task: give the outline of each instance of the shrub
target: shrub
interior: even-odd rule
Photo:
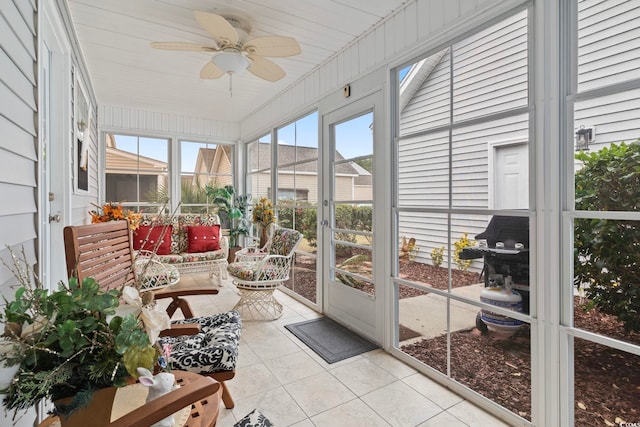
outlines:
[[[475,245],[475,241],[467,239],[468,233],[465,232],[454,244],[454,260],[458,268],[463,271],[467,271],[473,260],[466,260],[460,258],[460,254],[464,248]]]
[[[444,246],[442,246],[438,248],[433,248],[431,252],[431,256],[432,262],[434,266],[438,267],[442,264],[443,260],[444,250]]]
[[[617,316],[627,330],[640,331],[640,277],[638,273],[640,266],[640,229],[638,221],[602,219],[577,219],[574,224],[574,285],[579,287],[586,283],[585,292],[591,305],[599,308],[602,312]],[[640,146],[638,142],[628,145],[623,142],[592,153],[579,152],[575,157],[585,165],[575,174],[575,210],[610,211],[637,211],[640,207]]]

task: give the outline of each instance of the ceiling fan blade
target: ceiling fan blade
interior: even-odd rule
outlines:
[[[286,74],[284,70],[280,66],[269,60],[258,56],[248,56],[252,60],[252,64],[246,69],[253,74],[258,77],[268,81],[273,82],[277,81],[283,78]]]
[[[194,15],[196,20],[202,28],[206,31],[217,41],[221,48],[228,46],[235,46],[238,42],[238,34],[232,25],[223,17],[219,15],[211,13],[199,11],[194,11]]]
[[[244,43],[244,50],[249,53],[267,57],[287,57],[297,55],[301,53],[301,49],[298,43],[294,38],[286,36],[265,36],[251,39]]]
[[[219,68],[211,61],[208,61],[203,67],[200,72],[200,79],[216,79],[221,77],[226,73]]]
[[[189,51],[212,52],[216,52],[219,50],[215,47],[211,46],[207,46],[195,43],[179,42],[152,42],[151,47],[158,49],[166,50]]]

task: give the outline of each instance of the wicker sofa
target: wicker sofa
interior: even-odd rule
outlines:
[[[180,273],[188,273],[208,271],[210,277],[214,277],[218,286],[222,285],[222,278],[227,278],[227,260],[229,248],[228,239],[220,233],[219,238],[220,249],[214,251],[188,252],[189,245],[188,226],[211,226],[220,224],[219,216],[212,214],[177,214],[171,215],[143,214],[140,224],[142,227],[157,226],[163,227],[168,225],[172,225],[170,248],[170,253],[155,255],[160,262],[176,267]]]

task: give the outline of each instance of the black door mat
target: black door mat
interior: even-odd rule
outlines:
[[[287,325],[285,327],[308,346],[328,363],[331,364],[360,354],[378,348],[378,346],[332,320],[325,317],[320,318]]]

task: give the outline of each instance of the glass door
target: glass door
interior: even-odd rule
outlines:
[[[380,342],[382,334],[377,324],[381,318],[376,277],[373,228],[375,195],[374,182],[374,143],[377,131],[374,125],[379,115],[379,95],[372,95],[323,116],[324,152],[326,162],[323,197],[323,242],[324,302],[324,312],[329,316],[338,320],[371,339]]]

